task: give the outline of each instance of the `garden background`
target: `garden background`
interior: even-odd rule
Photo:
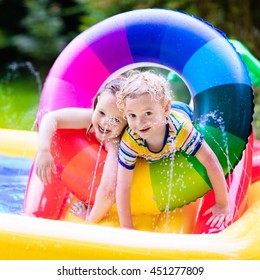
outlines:
[[[84,0],[0,0],[0,117],[0,128],[20,129],[31,130],[35,129],[34,122],[37,112],[42,85],[50,68],[59,54],[68,43],[80,33],[97,22],[119,13],[142,8],[164,8],[183,11],[201,18],[226,33],[228,38],[238,40],[243,43],[254,56],[259,59],[260,55],[260,1],[254,0],[201,0],[113,0],[96,0],[92,1]],[[255,138],[260,139],[260,88],[254,85],[255,99],[255,112],[254,116]]]

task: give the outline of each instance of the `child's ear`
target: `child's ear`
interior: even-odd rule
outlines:
[[[172,101],[168,100],[165,106],[165,115],[166,117],[169,116],[171,109],[171,102]]]

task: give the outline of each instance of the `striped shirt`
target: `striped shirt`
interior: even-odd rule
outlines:
[[[189,155],[194,156],[199,149],[203,141],[203,137],[194,127],[190,119],[186,118],[181,114],[175,111],[172,111],[166,122],[166,130],[164,142],[162,149],[160,151],[156,152],[151,151],[147,145],[146,141],[140,137],[137,133],[133,133],[133,131],[128,127],[125,131],[121,140],[119,153],[118,160],[121,165],[128,169],[134,169],[135,164],[138,157],[144,158],[147,162],[151,163],[170,156],[174,154],[177,151],[182,151]]]

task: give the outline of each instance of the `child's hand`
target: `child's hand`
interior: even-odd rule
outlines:
[[[212,213],[212,215],[208,220],[206,223],[206,225],[210,225],[210,227],[215,227],[219,228],[224,224],[225,228],[230,222],[232,217],[231,217],[229,205],[223,207],[217,204],[216,204],[204,212],[203,216],[205,216],[211,213]]]
[[[87,221],[89,220],[87,219],[91,209],[90,209],[81,201],[76,201],[71,207],[70,212],[76,216],[84,220],[88,220]]]
[[[36,172],[37,176],[41,179],[41,181],[45,184],[51,183],[51,172],[54,172],[52,173],[57,174],[56,166],[55,166],[53,157],[49,151],[41,151],[37,153],[36,160],[35,159]]]

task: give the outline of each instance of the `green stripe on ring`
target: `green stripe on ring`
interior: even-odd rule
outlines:
[[[150,164],[150,172],[151,182],[155,200],[160,211],[171,211],[177,208],[179,208],[194,201],[203,196],[212,189],[206,170],[195,157],[189,156],[181,152],[177,152],[173,160],[169,158],[158,161]],[[231,172],[242,156],[242,151],[244,150],[246,143],[239,138],[227,132],[223,132],[213,127],[208,126],[204,126],[203,129],[204,138],[216,154],[222,166],[226,177],[230,171]],[[197,130],[203,130],[197,126]]]

